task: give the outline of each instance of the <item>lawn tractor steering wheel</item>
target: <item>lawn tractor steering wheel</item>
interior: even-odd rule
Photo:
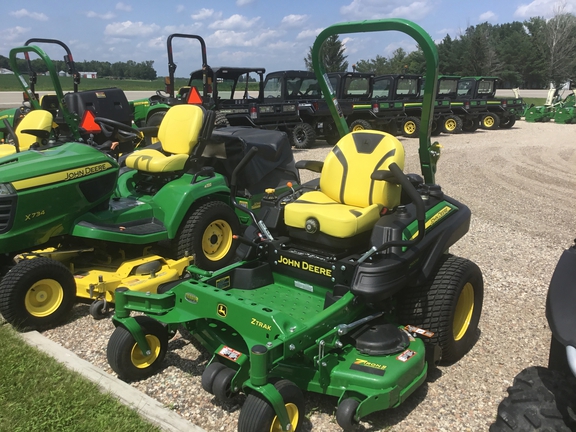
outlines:
[[[97,117],[93,119],[101,128],[104,135],[107,139],[106,143],[96,146],[101,150],[109,150],[113,153],[124,153],[128,151],[133,151],[136,146],[144,137],[141,131],[125,124],[111,119],[101,117]],[[114,145],[115,141],[119,144]]]

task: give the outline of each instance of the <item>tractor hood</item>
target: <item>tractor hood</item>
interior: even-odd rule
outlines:
[[[0,183],[11,183],[16,190],[27,189],[77,179],[110,170],[118,170],[118,165],[115,160],[103,153],[85,144],[75,143],[68,143],[61,146],[41,151],[28,150],[5,157],[0,159]]]

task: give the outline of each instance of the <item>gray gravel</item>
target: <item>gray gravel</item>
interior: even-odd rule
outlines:
[[[470,231],[450,252],[475,261],[483,271],[485,284],[484,308],[479,326],[481,334],[477,344],[460,362],[441,368],[399,408],[373,414],[365,418],[358,430],[365,431],[485,431],[494,419],[498,405],[517,372],[530,365],[546,365],[549,333],[544,314],[544,303],[548,284],[559,256],[575,236],[575,210],[572,195],[576,189],[576,125],[538,124],[520,121],[510,130],[480,131],[470,134],[439,136],[438,140],[443,146],[437,177],[445,192],[468,205],[474,214]],[[210,356],[186,335],[179,335],[170,343],[164,369],[156,376],[132,384],[209,432],[235,430],[237,419],[244,397],[239,395],[233,405],[223,405],[202,390],[199,379]],[[68,323],[56,329],[45,331],[44,335],[112,374],[106,360],[106,345],[113,328],[109,320],[95,321],[88,315],[88,305],[77,305]],[[339,431],[335,420],[335,399],[308,393],[306,400],[307,416],[302,431]],[[417,140],[402,139],[407,155],[406,172],[420,172],[417,157]],[[322,159],[330,149],[320,141],[313,150],[295,150],[296,159]]]

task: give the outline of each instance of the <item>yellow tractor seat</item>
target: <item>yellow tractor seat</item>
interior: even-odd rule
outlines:
[[[151,149],[144,149],[136,151],[126,158],[126,166],[141,171],[152,173],[161,173],[179,171],[183,170],[200,139],[200,134],[203,124],[205,111],[202,107],[194,105],[178,105],[170,108],[162,120],[158,132],[158,139],[162,147],[162,151]]]
[[[41,145],[50,135],[52,129],[53,117],[49,111],[43,110],[32,110],[24,116],[14,131],[19,147],[20,151],[28,150],[32,145],[37,143]],[[9,144],[0,144],[0,157],[2,157],[16,153],[16,149],[15,145]]]
[[[371,230],[380,217],[382,209],[396,207],[400,202],[401,186],[385,181],[371,180],[371,174],[377,170],[387,170],[390,164],[394,162],[403,170],[404,164],[404,150],[402,144],[393,136],[383,132],[371,130],[365,130],[350,133],[341,139],[326,158],[320,176],[319,190],[305,193],[292,203],[286,205],[284,218],[287,226],[313,234],[318,232],[341,239],[351,238]]]

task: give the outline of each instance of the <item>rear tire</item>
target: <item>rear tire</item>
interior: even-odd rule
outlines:
[[[183,222],[175,240],[173,255],[178,258],[195,255],[194,263],[197,267],[207,270],[216,270],[230,264],[234,258],[237,244],[232,238],[233,234],[238,234],[240,230],[240,224],[236,215],[230,206],[221,201],[210,201],[202,204],[189,214]]]
[[[463,129],[463,124],[462,120],[459,116],[453,115],[448,115],[443,120],[443,132],[450,134],[454,134],[461,133]]]
[[[516,119],[515,115],[509,115],[509,116],[502,119],[500,123],[500,128],[505,129],[509,129],[513,127],[516,121]]]
[[[54,326],[63,320],[72,308],[76,297],[76,285],[73,276],[66,266],[59,262],[45,257],[40,257],[32,259],[20,261],[3,277],[0,286],[0,313],[8,322],[21,331],[42,329]]]
[[[370,123],[367,121],[363,119],[358,119],[353,121],[350,125],[350,131],[352,132],[356,131],[369,130],[373,129]]]
[[[420,119],[416,117],[408,117],[403,120],[402,126],[402,133],[405,137],[412,138],[417,138],[419,134],[420,128]]]
[[[481,119],[480,123],[482,128],[488,130],[492,130],[497,129],[500,125],[500,120],[499,116],[493,113],[487,113],[482,116]]]
[[[292,142],[294,146],[299,149],[307,149],[311,148],[314,144],[316,139],[315,132],[313,128],[310,124],[306,123],[300,123],[293,127],[291,132]]]
[[[426,284],[406,290],[399,298],[398,309],[400,323],[413,325],[434,332],[434,336],[428,341],[432,344],[437,344],[442,350],[441,364],[447,364],[454,363],[466,354],[476,342],[478,334],[478,324],[481,314],[483,299],[483,280],[481,271],[476,264],[466,259],[449,255],[445,255],[442,259]]]
[[[543,367],[530,367],[520,372],[514,379],[513,385],[508,388],[508,396],[499,404],[497,420],[490,427],[490,432],[527,431],[539,430],[544,431],[567,432],[576,430],[576,380],[573,376],[569,376]]]

